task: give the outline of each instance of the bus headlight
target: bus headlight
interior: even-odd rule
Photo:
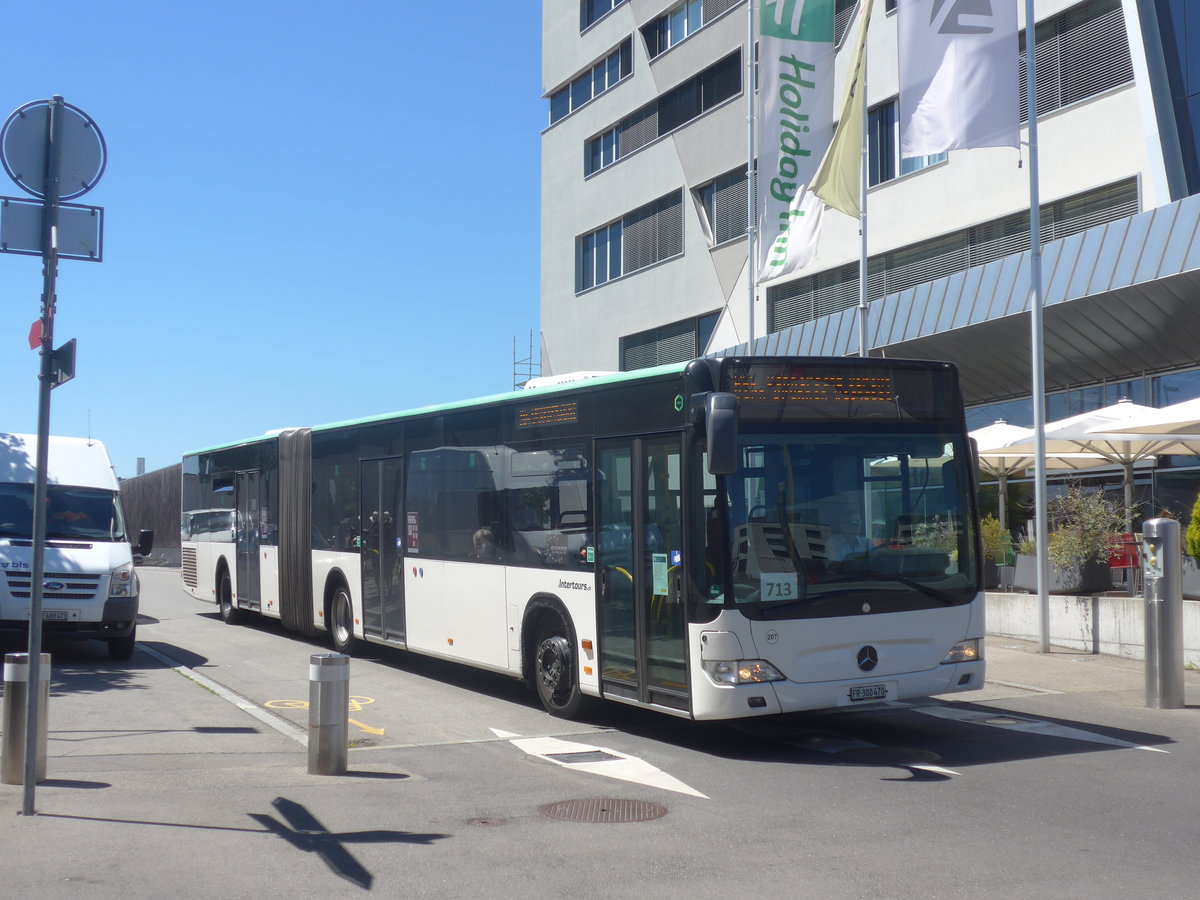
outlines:
[[[132,563],[125,563],[112,571],[110,579],[109,596],[124,598],[136,596],[138,592],[138,581]]]
[[[784,680],[784,676],[771,664],[764,660],[705,660],[702,664],[705,671],[713,682],[719,685],[731,685],[760,683]]]
[[[981,659],[980,644],[980,639],[971,639],[956,643],[947,653],[941,662],[943,664],[948,664],[977,661]]]

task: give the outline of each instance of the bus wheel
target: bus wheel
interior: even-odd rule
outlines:
[[[228,571],[223,571],[218,586],[218,602],[221,619],[228,624],[237,624],[241,618],[239,610],[235,607],[232,594],[231,580]]]
[[[108,655],[111,661],[127,661],[131,659],[134,652],[136,640],[136,625],[134,630],[130,635],[113,639],[107,642]]]
[[[343,585],[339,585],[335,590],[331,599],[328,615],[328,625],[330,632],[332,645],[335,652],[351,655],[355,647],[356,641],[353,631],[353,611],[351,598],[348,589]]]
[[[543,626],[536,656],[534,674],[537,692],[544,707],[553,717],[570,718],[578,713],[582,703],[582,696],[578,684],[572,647],[565,633],[567,629],[559,616],[551,616]]]

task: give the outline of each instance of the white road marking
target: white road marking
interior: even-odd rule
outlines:
[[[526,753],[563,767],[707,799],[708,797],[642,760],[611,749],[548,737],[525,738],[513,733],[492,728],[492,732],[499,738],[506,739]],[[565,755],[604,754],[611,758],[574,761],[565,756]]]
[[[990,713],[950,706],[931,706],[916,707],[915,711],[936,717],[1016,731],[1133,749],[1164,753],[1171,752],[1160,748],[1137,744],[1079,729],[1014,715],[998,711]]]
[[[283,718],[267,711],[225,687],[166,655],[140,642],[137,647],[171,668],[176,672],[204,687],[275,730],[299,743],[303,746],[307,746],[307,734],[306,730]]]

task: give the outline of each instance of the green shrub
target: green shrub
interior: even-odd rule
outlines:
[[[985,559],[991,559],[1000,565],[1004,564],[1010,544],[1010,537],[1007,531],[996,517],[989,513],[980,519],[980,529],[983,555]]]
[[[1124,531],[1125,511],[1121,502],[1111,498],[1100,490],[1085,492],[1077,482],[1069,487],[1067,493],[1048,502],[1047,507],[1048,518],[1052,527],[1047,554],[1052,564],[1067,568],[1077,568],[1090,559],[1101,563],[1108,559],[1114,536]]]
[[[1186,530],[1184,545],[1184,552],[1188,555],[1194,557],[1200,557],[1200,494],[1198,494],[1191,513],[1191,518]]]

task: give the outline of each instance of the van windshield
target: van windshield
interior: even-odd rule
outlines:
[[[46,540],[76,540],[122,542],[126,540],[125,528],[117,493],[105,489],[56,485],[49,485],[47,491]],[[34,485],[3,483],[0,487],[0,538],[32,539]]]

